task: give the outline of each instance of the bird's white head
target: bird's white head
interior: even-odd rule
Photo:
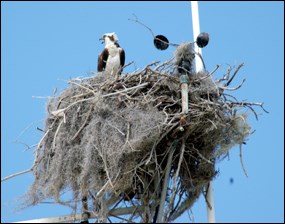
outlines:
[[[111,33],[105,33],[102,38],[98,39],[100,40],[104,40],[103,41],[106,45],[110,44],[114,43],[113,44],[118,42],[119,38],[118,40],[118,37],[115,32]]]

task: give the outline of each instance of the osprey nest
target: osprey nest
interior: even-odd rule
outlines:
[[[117,79],[102,75],[81,79],[69,80],[69,87],[58,96],[51,97],[47,105],[48,115],[46,119],[44,134],[39,143],[33,168],[35,179],[25,198],[24,206],[30,206],[52,199],[57,203],[69,206],[74,210],[86,210],[91,217],[105,221],[112,216],[131,222],[139,220],[150,223],[157,214],[159,205],[164,206],[164,221],[169,222],[174,220],[191,207],[208,184],[216,175],[215,164],[227,155],[230,148],[237,144],[243,144],[251,129],[246,120],[247,114],[240,111],[248,106],[255,114],[252,106],[260,104],[240,102],[234,97],[223,92],[236,89],[227,87],[242,65],[231,76],[231,69],[221,80],[213,82],[211,75],[216,71],[200,73],[190,77],[189,86],[189,110],[187,114],[182,113],[181,86],[176,64],[171,60],[160,64],[156,63],[146,66],[143,70],[123,75]],[[165,201],[161,203],[164,189],[166,193]],[[129,215],[128,218],[119,218],[123,215]]]

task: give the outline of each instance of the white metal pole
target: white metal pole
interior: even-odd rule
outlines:
[[[211,223],[215,223],[215,214],[214,201],[213,190],[212,181],[211,181],[208,186],[207,195],[206,199],[210,206],[209,207],[207,203],[207,210],[208,222]],[[200,33],[199,14],[198,5],[198,1],[191,1],[192,21],[193,30],[194,42]],[[200,58],[196,56],[195,59],[195,64],[196,72],[203,71],[204,67],[203,68],[203,64]],[[194,48],[194,50],[199,53],[202,57],[202,50],[195,43]]]
[[[198,1],[191,1],[192,20],[193,32],[194,41],[195,41],[197,37],[200,33],[199,13],[198,6]],[[195,64],[196,72],[199,72],[203,70],[203,64],[200,58],[196,56],[195,59]],[[199,53],[202,57],[202,52],[201,48],[198,47],[196,43],[194,46],[194,48],[195,52]]]
[[[207,210],[208,221],[209,223],[213,223],[217,222],[215,220],[215,215],[214,200],[213,185],[213,181],[210,181],[208,187],[206,198],[208,203],[209,203],[211,207],[210,208],[207,203]]]

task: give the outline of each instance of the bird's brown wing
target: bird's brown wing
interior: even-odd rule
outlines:
[[[97,71],[100,72],[104,71],[106,66],[107,58],[108,60],[109,53],[107,48],[105,48],[99,56],[98,58],[98,62]]]
[[[123,48],[120,48],[120,52],[119,50],[120,54],[120,63],[121,67],[123,67],[125,63],[125,52]]]

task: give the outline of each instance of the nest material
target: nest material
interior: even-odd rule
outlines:
[[[107,191],[109,199],[108,206],[123,199],[137,204],[143,204],[143,198],[156,205],[159,200],[161,188],[167,166],[167,157],[173,152],[170,175],[173,179],[178,168],[177,184],[172,195],[181,195],[178,204],[170,209],[168,221],[174,220],[195,202],[202,190],[216,175],[215,163],[226,155],[231,147],[236,144],[241,144],[250,133],[250,127],[246,121],[246,114],[236,112],[245,106],[231,97],[229,101],[217,83],[209,82],[208,73],[201,74],[191,81],[189,85],[189,113],[185,115],[181,113],[181,98],[179,77],[165,72],[165,66],[174,65],[169,62],[152,69],[148,66],[144,70],[123,76],[116,80],[101,75],[77,81],[71,79],[69,87],[57,97],[53,97],[47,104],[48,116],[46,120],[45,134],[39,144],[36,159],[36,165],[34,169],[35,180],[26,196],[26,205],[34,205],[48,198],[53,198],[56,202],[76,208],[82,196],[86,196],[90,199],[99,198]],[[72,192],[72,201],[63,200],[64,191]],[[182,145],[184,148],[182,160],[180,159]]]

